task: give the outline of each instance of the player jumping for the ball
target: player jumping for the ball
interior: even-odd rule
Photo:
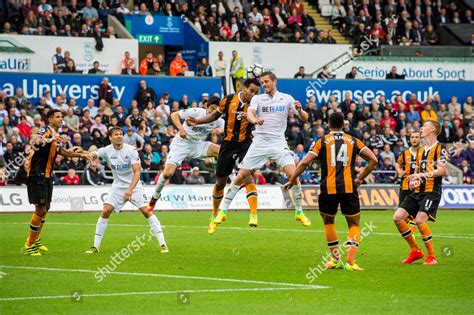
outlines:
[[[255,136],[243,160],[239,166],[240,170],[228,189],[220,208],[221,209],[214,221],[217,225],[221,223],[227,218],[227,213],[232,201],[239,190],[241,185],[251,174],[251,172],[262,167],[267,160],[275,161],[283,170],[289,179],[295,171],[295,163],[291,152],[288,147],[285,136],[289,111],[293,111],[298,118],[305,122],[308,118],[308,114],[303,110],[300,102],[295,100],[291,95],[279,92],[276,88],[277,82],[276,76],[271,72],[264,72],[260,78],[265,93],[253,97],[247,112],[247,120],[252,124],[256,125],[255,132]],[[301,185],[298,180],[291,190],[295,204],[295,218],[305,226],[311,226],[311,221],[304,215],[302,207],[302,192]]]
[[[92,153],[93,158],[105,159],[110,167],[114,178],[112,185],[108,193],[107,199],[104,203],[102,213],[97,222],[94,239],[94,246],[85,252],[91,254],[98,253],[101,245],[102,239],[105,233],[110,215],[114,211],[118,213],[127,201],[129,201],[138,208],[148,221],[152,234],[156,236],[162,253],[168,252],[168,248],[165,242],[164,236],[160,222],[154,214],[147,211],[147,201],[145,191],[140,181],[141,164],[139,156],[135,147],[124,143],[122,127],[111,127],[108,132],[111,144]]]
[[[203,159],[207,157],[217,157],[219,153],[219,145],[213,143],[209,141],[202,141],[211,131],[217,134],[223,133],[224,121],[221,119],[208,123],[192,126],[188,125],[186,121],[182,125],[181,119],[185,120],[191,117],[200,118],[210,114],[218,108],[219,104],[219,99],[215,102],[209,103],[207,109],[201,108],[193,108],[179,111],[171,114],[172,121],[179,131],[179,136],[175,136],[170,146],[170,151],[165,164],[164,170],[160,175],[154,193],[147,206],[148,211],[153,211],[157,201],[160,197],[167,180],[173,176],[177,168],[185,158],[198,159]]]
[[[236,162],[242,160],[250,147],[253,125],[247,121],[246,116],[248,109],[248,105],[253,97],[259,93],[260,87],[259,81],[255,79],[247,79],[244,83],[243,90],[236,94],[231,94],[222,99],[218,109],[207,116],[199,118],[191,117],[187,118],[187,124],[191,126],[212,122],[223,116],[225,122],[224,133],[224,137],[220,149],[216,167],[216,181],[212,193],[213,203],[212,216],[208,228],[208,233],[213,235],[217,230],[217,224],[213,222],[217,215],[223,196],[223,192],[229,176],[232,172]],[[254,184],[251,175],[245,179],[247,198],[250,209],[250,214],[249,225],[252,227],[258,227],[257,213],[258,199],[256,184]]]
[[[436,214],[441,197],[442,183],[442,178],[446,171],[446,163],[448,158],[446,149],[442,145],[438,143],[437,138],[441,131],[441,127],[438,121],[428,120],[424,124],[421,130],[421,138],[425,140],[425,145],[419,148],[417,152],[416,163],[417,173],[408,176],[410,188],[412,191],[403,201],[395,213],[393,217],[394,222],[403,238],[407,241],[411,251],[407,258],[401,263],[409,264],[424,257],[422,250],[418,247],[413,234],[408,225],[405,221],[407,217],[411,216],[415,217],[415,222],[422,236],[428,255],[423,265],[434,265],[439,263],[435,257],[431,231],[426,222],[436,220]]]

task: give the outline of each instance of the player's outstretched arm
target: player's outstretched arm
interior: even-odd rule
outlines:
[[[306,169],[317,156],[318,155],[314,154],[310,151],[299,163],[294,173],[288,181],[283,187],[285,188],[283,189],[289,189],[296,184],[299,177]]]
[[[220,118],[223,115],[217,109],[210,114],[204,117],[200,118],[192,117],[188,117],[186,120],[187,124],[191,126],[202,124],[209,123],[213,122]]]
[[[87,161],[88,163],[92,161],[93,159],[92,155],[88,152],[77,152],[71,149],[72,150],[68,150],[61,147],[59,152],[57,153],[65,157],[78,157],[83,159]]]
[[[358,187],[362,182],[373,170],[377,164],[378,162],[377,158],[373,152],[369,148],[365,147],[360,152],[360,156],[365,159],[368,163],[361,173],[354,181],[354,182]]]

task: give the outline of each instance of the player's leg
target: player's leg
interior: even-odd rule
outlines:
[[[411,195],[408,195],[403,201],[400,206],[395,212],[393,218],[394,223],[401,235],[405,240],[409,246],[411,250],[408,256],[402,263],[406,264],[410,264],[415,261],[419,259],[423,258],[424,254],[418,246],[415,240],[413,233],[410,228],[406,221],[410,214],[406,209],[418,209],[419,205],[415,198]]]
[[[405,220],[413,234],[415,233],[417,227],[413,216],[409,215]],[[410,192],[410,190],[406,190],[400,189],[399,194],[399,206],[403,201],[406,197],[407,197]]]
[[[176,170],[178,164],[173,163],[169,163],[167,162],[163,170],[158,179],[157,183],[155,187],[155,190],[147,206],[147,211],[152,212],[155,206],[157,201],[160,197],[162,191],[166,184],[167,180],[173,176]]]
[[[48,250],[43,244],[39,238],[41,231],[45,221],[45,218],[50,207],[53,186],[51,181],[37,177],[33,177],[28,179],[27,187],[29,202],[35,205],[35,211],[30,220],[30,227],[27,239],[25,243],[25,250],[27,255],[34,256],[41,256],[40,251],[46,252]]]
[[[305,215],[303,211],[302,204],[302,189],[301,184],[298,180],[296,185],[292,186],[290,190],[295,204],[295,219],[300,222],[303,226],[307,227],[311,225],[311,221]],[[288,153],[288,157],[284,159],[288,161],[279,162],[280,165],[284,165],[283,170],[289,179],[294,173],[296,168],[293,160],[290,153]]]
[[[218,225],[214,222],[214,220],[218,215],[220,205],[224,195],[224,190],[227,182],[228,176],[222,177],[217,177],[217,172],[216,174],[216,181],[213,188],[212,199],[212,205],[211,216],[210,221],[208,227],[208,233],[210,234],[214,234],[217,230]],[[217,171],[217,166],[216,168],[216,173]]]
[[[226,220],[227,216],[227,211],[236,195],[240,189],[241,185],[245,181],[247,177],[251,176],[251,171],[247,169],[240,169],[237,175],[232,182],[229,187],[221,204],[220,209],[217,216],[214,220],[215,224],[219,224]]]
[[[339,243],[337,234],[335,226],[335,217],[337,213],[338,203],[337,199],[327,194],[320,194],[318,197],[319,210],[323,222],[325,235],[328,247],[331,255],[331,259],[327,261],[326,265],[328,269],[343,269],[343,264],[340,259]]]
[[[97,222],[95,231],[94,240],[94,245],[88,250],[85,252],[88,254],[98,253],[101,245],[102,240],[108,225],[108,220],[114,209],[113,201],[110,201],[114,199],[118,202],[117,198],[120,197],[118,193],[116,196],[111,196],[112,191],[109,192],[108,200],[104,203],[102,212]]]
[[[431,221],[435,221],[436,215],[437,210],[440,199],[438,195],[430,193],[426,193],[420,204],[420,210],[416,216],[415,221],[420,232],[425,246],[427,250],[427,257],[423,265],[433,265],[438,264],[437,260],[435,256],[431,230],[426,222]]]
[[[252,227],[257,227],[258,225],[258,218],[257,214],[258,202],[258,194],[256,185],[253,180],[252,174],[249,175],[249,176],[244,179],[244,184],[246,188],[246,195],[250,210],[249,221],[249,226]]]
[[[347,258],[346,260],[345,269],[349,271],[362,271],[363,269],[356,264],[355,259],[357,251],[359,246],[360,238],[360,204],[359,197],[357,191],[353,193],[341,194],[334,195],[340,200],[341,210],[342,214],[344,215],[349,228],[348,239],[346,243],[347,251]]]

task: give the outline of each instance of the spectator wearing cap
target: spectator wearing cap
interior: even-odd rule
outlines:
[[[151,51],[148,51],[145,58],[140,62],[140,67],[139,71],[141,75],[147,75],[149,69],[152,69],[153,63],[157,62],[157,59],[153,57],[153,55]]]
[[[170,76],[175,76],[184,75],[184,72],[189,70],[186,62],[182,57],[182,53],[178,52],[176,55],[175,59],[171,62],[170,67]]]
[[[191,173],[186,178],[186,184],[191,185],[201,185],[205,184],[204,176],[200,175],[200,171],[199,167],[196,166],[192,168]]]

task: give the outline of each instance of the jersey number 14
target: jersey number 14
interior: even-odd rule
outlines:
[[[343,166],[347,166],[348,157],[347,150],[347,144],[343,144],[342,143],[336,155],[336,147],[334,144],[330,145],[331,155],[331,166],[334,167],[336,166],[336,162],[342,162]]]

